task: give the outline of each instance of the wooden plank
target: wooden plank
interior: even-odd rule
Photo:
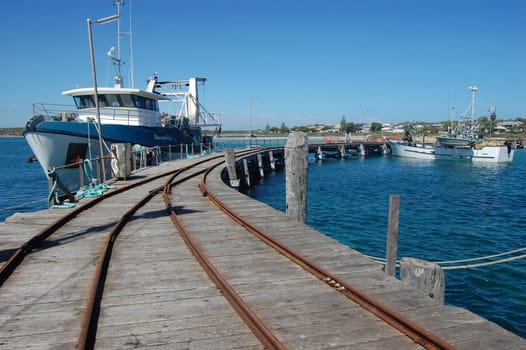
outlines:
[[[239,349],[260,349],[261,345],[202,270],[165,214],[164,204],[159,196],[139,210],[116,240],[104,293],[96,345],[101,348],[116,349],[141,347]],[[198,179],[175,189],[172,197],[174,205],[198,242],[235,289],[289,348],[309,348],[408,349],[419,348],[408,338],[379,320],[260,241],[246,233],[240,225],[228,219],[196,191]],[[75,346],[80,324],[79,318],[86,302],[87,286],[91,280],[102,240],[130,203],[165,182],[166,177],[142,188],[117,196],[79,216],[51,237],[41,250],[30,255],[0,290],[0,348],[71,348]],[[283,213],[236,192],[223,183],[215,170],[209,177],[210,187],[218,189],[216,193],[255,225],[359,289],[366,292],[461,349],[524,348],[524,340],[463,309],[439,305],[414,289],[381,272],[382,265],[302,224],[288,218]],[[47,222],[42,213],[15,216],[6,230],[6,240],[0,235],[0,248],[19,242],[13,224],[32,233],[40,228],[38,221]],[[190,163],[182,160],[178,165],[147,169],[127,183]]]
[[[231,342],[242,342],[255,345],[260,343],[239,318],[230,305],[208,278],[184,244],[167,217],[163,216],[151,216],[148,220],[149,226],[155,228],[144,234],[143,221],[135,220],[125,227],[114,247],[114,253],[106,285],[99,326],[100,331],[97,336],[97,344],[106,347],[117,348],[140,344],[150,346],[177,346],[182,343],[201,344],[215,343],[220,347],[225,347]],[[140,209],[136,216],[144,219],[146,214],[159,209],[159,202],[153,201]],[[136,251],[136,256],[129,253],[133,246],[144,248]]]

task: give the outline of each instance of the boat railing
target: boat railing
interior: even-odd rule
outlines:
[[[128,109],[126,108],[100,107],[100,116],[102,125],[106,123],[111,124],[125,125],[140,126],[157,127],[161,126],[161,120],[157,111],[145,111],[143,110],[139,111],[133,108]],[[81,119],[96,118],[96,110],[93,108],[87,108],[79,111]]]
[[[67,121],[75,120],[78,116],[78,113],[74,105],[57,104],[33,103],[33,116],[43,116],[46,120]]]
[[[112,182],[117,179],[118,175],[114,173],[114,169],[119,169],[118,165],[113,167],[111,162],[118,162],[117,158],[110,154],[103,157],[96,157],[86,160],[82,159],[78,159],[74,162],[62,166],[58,166],[48,170],[49,182],[49,203],[51,207],[57,203],[55,193],[72,198],[73,196],[66,188],[59,183],[61,173],[65,171],[70,172],[78,171],[78,178],[79,190],[89,187],[95,186],[107,182]],[[202,143],[200,144],[181,144],[164,146],[146,147],[136,145],[131,148],[131,152],[127,160],[131,176],[145,168],[158,165],[163,162],[195,157],[210,154],[214,151],[211,145]],[[106,173],[102,174],[103,168]]]

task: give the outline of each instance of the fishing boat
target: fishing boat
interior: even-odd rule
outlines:
[[[468,108],[469,113],[464,113],[455,127],[450,129],[450,132],[444,136],[440,136],[436,138],[436,143],[432,145],[414,141],[409,130],[401,141],[387,138],[393,156],[434,160],[447,160],[471,162],[478,162],[501,163],[512,162],[514,155],[514,150],[509,142],[487,142],[479,132],[479,127],[474,119],[475,103],[475,95],[478,90],[476,86],[471,86],[472,98],[470,106]],[[495,119],[496,115],[495,108],[490,109],[491,118]]]
[[[70,106],[43,104],[33,104],[33,116],[26,124],[24,136],[46,174],[52,169],[56,170],[62,184],[71,192],[79,188],[79,169],[68,165],[87,159],[98,158],[109,155],[112,144],[128,144],[136,148],[155,148],[160,150],[161,158],[167,154],[192,145],[199,149],[207,144],[211,144],[211,136],[202,135],[205,127],[220,129],[218,114],[210,114],[199,102],[198,86],[203,85],[207,79],[196,77],[184,80],[158,81],[156,73],[149,78],[147,86],[143,89],[124,87],[121,71],[122,60],[120,51],[114,57],[114,47],[106,54],[116,67],[114,87],[98,87],[93,56],[93,43],[91,33],[91,23],[88,18],[88,29],[94,86],[67,90],[62,94],[73,98],[74,104]],[[92,22],[105,23],[116,20],[120,21],[120,10],[125,1],[118,1],[118,14]],[[117,38],[119,51],[122,32],[118,29]],[[170,112],[161,111],[160,106],[165,106]]]

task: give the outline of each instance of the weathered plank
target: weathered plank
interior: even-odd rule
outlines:
[[[116,240],[102,302],[96,344],[96,348],[115,349],[140,347],[213,349],[262,349],[260,343],[205,274],[166,215],[161,198],[155,198],[137,212]],[[227,280],[288,348],[419,349],[412,340],[382,322],[251,235],[220,212],[197,191],[199,180],[192,180],[174,189],[172,200],[177,212],[196,240]],[[0,289],[0,349],[26,348],[74,349],[87,296],[87,286],[92,278],[102,240],[128,206],[149,191],[159,187],[166,179],[161,180],[115,197],[83,214],[54,234],[40,250],[28,256],[17,272]],[[209,187],[232,208],[277,240],[283,242],[319,265],[460,349],[524,348],[525,340],[463,309],[440,305],[422,293],[382,272],[382,266],[374,261],[272,208],[240,194],[221,181],[218,169],[209,176]],[[25,237],[58,218],[60,211],[54,211],[50,217],[41,212],[14,216],[7,227],[5,241],[0,234],[0,247],[13,247],[26,238],[17,237],[14,227],[26,228]],[[126,181],[130,183],[166,170],[190,164],[191,159],[156,168],[150,168]]]

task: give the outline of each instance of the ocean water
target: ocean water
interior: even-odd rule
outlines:
[[[373,157],[342,160],[330,159],[309,164],[307,210],[307,224],[321,232],[367,255],[385,257],[389,199],[391,194],[400,196],[400,211],[398,257],[414,257],[432,261],[445,261],[486,256],[526,247],[526,151],[518,150],[512,164],[483,165],[440,161],[435,162],[389,157]],[[526,338],[526,258],[511,262],[478,268],[446,271],[446,304],[463,307],[488,319],[521,336]],[[276,172],[251,189],[248,195],[285,212],[285,172]],[[526,254],[524,250],[516,255]]]
[[[321,232],[365,254],[381,257],[385,255],[389,194],[400,194],[399,257],[410,256],[432,261],[461,259],[485,256],[526,247],[526,151],[517,151],[513,164],[479,165],[449,162],[434,162],[387,157],[356,158],[344,160],[330,159],[309,164],[307,223]],[[521,336],[526,338],[526,258],[516,261],[480,268],[446,271],[446,304],[463,307],[495,322]],[[33,153],[22,137],[4,138],[0,142],[0,222],[15,212],[28,212],[46,208],[48,189],[47,180],[38,162],[28,163],[27,158]],[[285,172],[274,172],[250,191],[249,195],[283,211],[285,207]]]
[[[0,222],[4,221],[6,218],[16,212],[29,212],[47,208],[48,185],[47,180],[39,163],[35,161],[31,163],[27,162],[27,158],[32,155],[32,151],[25,141],[24,137],[0,137]]]

